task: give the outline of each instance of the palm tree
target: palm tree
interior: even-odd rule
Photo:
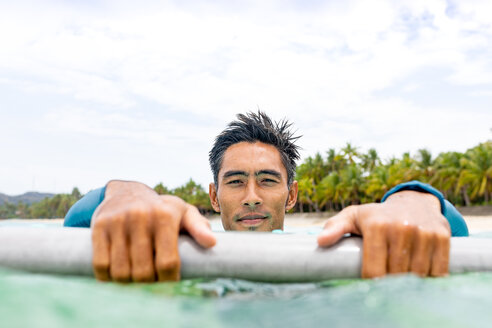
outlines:
[[[373,202],[380,201],[384,195],[391,187],[389,176],[389,171],[388,166],[377,166],[371,173],[367,179],[364,190],[367,200],[365,201],[371,201]]]
[[[470,197],[472,200],[480,196],[484,196],[484,202],[488,203],[491,197],[492,189],[492,142],[485,142],[487,143],[482,143],[466,152],[464,157],[461,159],[460,163],[463,169],[462,170],[459,177],[459,186],[469,185],[470,189]]]
[[[419,149],[416,158],[416,162],[417,170],[419,171],[420,178],[422,182],[427,182],[430,180],[434,173],[432,155],[430,151],[426,149]]]
[[[335,170],[328,175],[326,175],[318,185],[317,193],[316,196],[319,203],[320,209],[328,205],[328,209],[331,211],[335,210],[337,206],[336,205],[340,200],[340,194],[339,190],[340,180],[340,175]]]
[[[365,154],[359,154],[357,148],[348,143],[338,152],[334,149],[329,149],[324,160],[319,153],[312,157],[308,157],[298,168],[296,177],[299,182],[299,208],[301,212],[306,204],[310,211],[318,211],[326,209],[340,209],[349,204],[357,204],[368,201],[378,201],[390,189],[398,184],[412,180],[418,180],[428,182],[441,190],[446,197],[456,203],[464,202],[467,206],[478,201],[490,202],[492,198],[492,141],[488,141],[469,150],[464,154],[456,152],[441,153],[434,160],[429,150],[421,149],[412,157],[408,152],[403,154],[400,158],[393,157],[383,163],[379,158],[375,149],[371,149]]]
[[[453,152],[445,152],[447,153],[442,153],[434,160],[434,174],[430,180],[429,183],[441,191],[446,199],[453,200],[453,203],[459,203],[464,200],[466,205],[469,201],[466,189],[462,188],[458,188],[458,181],[461,171],[460,161],[463,156],[463,153]]]
[[[377,151],[373,148],[370,148],[367,153],[362,155],[362,166],[368,173],[372,172],[375,168],[376,167],[381,164],[380,161]]]
[[[342,208],[346,200],[350,200],[350,204],[360,204],[360,194],[361,187],[363,183],[362,171],[359,165],[354,164],[347,165],[341,172],[341,182],[339,185],[342,198]]]
[[[351,145],[352,144],[347,142],[345,147],[341,149],[343,156],[347,159],[350,164],[354,164],[355,163],[355,159],[359,156],[359,154],[357,150],[357,147],[354,147]]]
[[[319,211],[318,203],[313,200],[315,193],[315,189],[313,188],[314,182],[312,178],[306,176],[298,180],[298,193],[299,207],[301,212],[303,212],[303,205],[307,203],[310,212],[312,212],[313,208],[317,211]]]

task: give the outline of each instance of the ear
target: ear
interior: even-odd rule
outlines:
[[[298,190],[298,182],[294,180],[289,189],[289,193],[288,198],[286,204],[286,211],[287,211],[291,209],[295,206],[297,200]]]
[[[214,183],[210,183],[209,186],[209,195],[211,204],[213,208],[216,212],[220,213],[220,208],[217,196],[217,191]]]

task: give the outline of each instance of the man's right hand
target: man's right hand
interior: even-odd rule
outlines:
[[[120,282],[142,282],[180,280],[180,260],[178,250],[178,238],[180,230],[187,231],[196,241],[201,246],[207,248],[214,246],[216,241],[207,219],[201,215],[195,207],[174,196],[159,196],[155,191],[143,184],[136,182],[112,181],[107,184],[104,201],[100,204],[93,215],[92,226],[93,265],[96,278],[105,281],[114,280]]]

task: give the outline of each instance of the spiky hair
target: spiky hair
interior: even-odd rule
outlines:
[[[213,146],[209,154],[209,160],[214,179],[215,184],[218,188],[218,174],[221,167],[225,151],[231,146],[237,143],[244,142],[252,143],[257,142],[273,145],[279,152],[287,173],[288,187],[292,184],[295,175],[296,161],[300,158],[299,151],[300,147],[295,144],[296,140],[301,136],[295,136],[291,128],[292,124],[285,119],[275,122],[270,119],[264,112],[258,110],[258,112],[249,112],[245,114],[237,114],[237,120],[231,122],[227,126],[216,138]]]

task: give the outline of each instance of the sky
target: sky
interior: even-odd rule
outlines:
[[[160,182],[173,189],[192,178],[207,189],[212,177],[208,164],[208,154],[215,136],[239,113],[261,109],[276,120],[287,118],[293,122],[298,133],[302,159],[332,148],[341,149],[348,141],[363,151],[375,147],[383,159],[426,148],[435,155],[444,151],[464,151],[492,137],[492,1],[398,1],[305,1],[301,0],[265,1],[94,1],[0,1],[0,192],[15,195],[34,190],[43,192],[68,193],[76,186],[84,193],[102,186],[112,179],[136,180],[153,186]]]

